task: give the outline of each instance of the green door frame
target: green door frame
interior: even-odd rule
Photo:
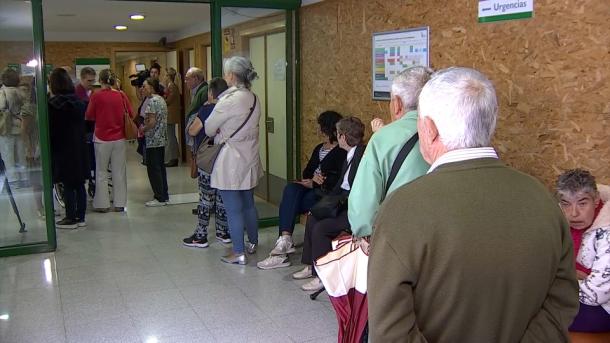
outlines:
[[[44,56],[44,37],[42,4],[42,0],[31,0],[31,7],[33,26],[33,58],[39,62],[35,68],[36,84],[37,113],[39,129],[40,133],[39,137],[40,141],[43,181],[43,200],[45,211],[45,219],[47,231],[47,241],[22,244],[0,247],[0,257],[18,255],[55,251],[57,244],[56,237],[53,205],[52,184],[50,152],[49,128],[47,108],[46,79]]]

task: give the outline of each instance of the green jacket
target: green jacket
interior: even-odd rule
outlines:
[[[407,141],[417,132],[417,111],[410,111],[398,120],[384,127],[371,137],[357,172],[348,200],[348,215],[352,233],[359,237],[369,236],[372,232],[372,225],[379,207],[385,196],[385,187],[393,164],[399,152]],[[412,150],[406,158],[395,179],[388,190],[388,194],[403,185],[426,173],[429,167],[421,155],[418,142]]]
[[[370,339],[374,342],[492,342],[496,343],[531,342],[569,342],[567,330],[579,308],[578,288],[569,226],[555,199],[540,182],[491,158],[478,159],[443,164],[432,172],[393,192],[384,202],[379,211],[372,240],[368,268],[368,295]]]
[[[204,82],[198,86],[195,95],[192,99],[190,104],[186,111],[185,116],[187,122],[192,114],[197,113],[201,107],[207,102],[208,94],[208,86],[206,82]]]

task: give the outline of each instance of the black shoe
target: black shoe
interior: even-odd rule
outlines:
[[[230,235],[227,233],[224,233],[220,234],[216,234],[216,239],[221,242],[227,244],[232,242]]]
[[[192,214],[194,215],[198,215],[199,213],[198,212],[198,208],[194,208],[193,210],[192,208]]]
[[[178,160],[176,159],[174,160],[172,160],[167,163],[165,163],[165,167],[174,167],[178,166]]]
[[[57,228],[66,229],[75,229],[79,226],[78,225],[77,221],[72,219],[66,218],[63,219],[55,223]]]
[[[207,248],[209,245],[206,237],[197,238],[195,234],[193,234],[193,235],[187,238],[183,239],[183,243],[185,246],[203,248]]]

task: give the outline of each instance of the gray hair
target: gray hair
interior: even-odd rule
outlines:
[[[203,70],[199,68],[195,67],[190,67],[192,68],[189,68],[186,74],[186,75],[195,77],[200,81],[205,81],[205,74]]]
[[[593,198],[597,198],[598,191],[595,178],[589,171],[581,169],[574,169],[563,172],[558,178],[555,186],[558,197],[562,194],[573,194],[582,191],[588,194]]]
[[[419,97],[419,114],[421,118],[430,117],[434,122],[438,130],[440,138],[445,146],[449,150],[490,146],[496,124],[498,109],[496,94],[492,83],[485,75],[473,69],[460,67],[452,67],[440,71],[434,74],[431,79],[423,88]]]
[[[405,112],[415,110],[417,109],[419,95],[423,87],[431,77],[433,70],[430,68],[422,66],[413,66],[415,67],[410,67],[404,70],[393,79],[391,90],[392,95],[399,97],[405,110]]]
[[[253,66],[250,60],[244,57],[238,56],[233,56],[224,61],[224,72],[228,74],[228,73],[232,73],[236,77],[238,85],[242,85],[248,88],[250,88],[252,81],[258,78],[258,75]]]

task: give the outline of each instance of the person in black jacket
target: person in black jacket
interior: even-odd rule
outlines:
[[[306,267],[292,276],[296,279],[304,279],[314,277],[311,281],[305,284],[301,288],[306,291],[317,291],[324,287],[312,266],[314,261],[332,250],[332,240],[338,236],[342,231],[349,230],[350,226],[347,213],[347,203],[343,203],[336,217],[316,218],[310,213],[307,217],[302,258],[302,262]],[[341,177],[329,195],[344,195],[346,200],[349,193],[365,149],[363,142],[365,127],[361,120],[355,117],[347,117],[337,123],[337,134],[339,146],[348,153],[342,169]]]
[[[316,146],[302,175],[303,179],[287,184],[284,189],[279,211],[279,237],[274,248],[266,259],[256,264],[261,269],[271,269],[290,266],[287,254],[295,252],[292,236],[295,224],[296,215],[307,213],[322,195],[330,192],[339,179],[342,166],[346,156],[346,151],[338,146],[336,124],[343,118],[339,113],[332,111],[325,111],[318,116],[319,129],[324,138],[324,142]]]
[[[53,183],[62,183],[64,187],[64,198],[66,209],[66,217],[55,224],[60,228],[67,228],[72,229],[86,226],[85,222],[86,200],[85,181],[88,177],[89,171],[88,153],[86,145],[85,126],[85,104],[75,94],[75,88],[67,71],[61,68],[57,68],[52,71],[49,81],[52,96],[48,103],[49,113],[53,179]]]

